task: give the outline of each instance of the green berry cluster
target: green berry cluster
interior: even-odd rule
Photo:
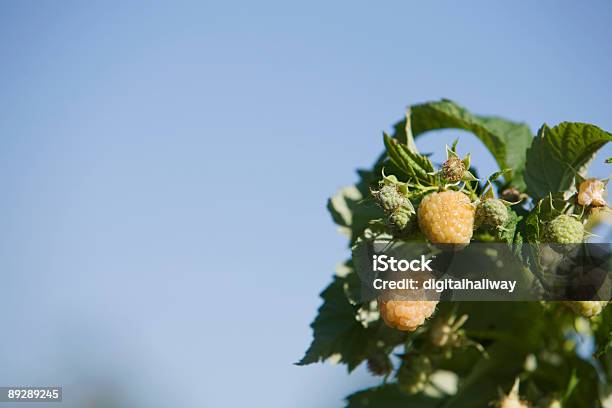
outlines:
[[[395,176],[388,176],[379,181],[379,190],[371,190],[371,193],[379,207],[383,210],[386,216],[386,223],[394,236],[403,236],[411,231],[416,219],[416,212],[409,198],[409,192],[406,184],[399,182]]]

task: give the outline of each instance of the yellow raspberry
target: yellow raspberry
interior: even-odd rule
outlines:
[[[405,331],[414,331],[426,321],[434,312],[438,301],[411,301],[389,300],[387,301],[378,299],[378,304],[381,316],[387,325],[393,328]]]
[[[438,193],[432,193],[425,196],[420,203],[418,210],[418,222],[421,230],[430,242],[441,244],[458,244],[465,245],[469,243],[473,233],[475,210],[471,204],[468,196],[461,192],[455,191],[446,191]]]
[[[600,207],[606,205],[606,201],[604,197],[605,189],[605,184],[601,180],[593,179],[587,179],[580,184],[579,188],[578,199],[578,203],[583,206],[589,206]]]
[[[565,301],[564,303],[569,307],[576,313],[586,318],[591,318],[600,314],[602,310],[606,307],[609,302],[605,301]]]

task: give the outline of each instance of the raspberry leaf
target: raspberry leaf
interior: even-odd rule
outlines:
[[[392,138],[386,134],[384,134],[384,141],[390,161],[407,176],[412,178],[416,181],[423,182],[429,184],[433,182],[433,176],[429,175],[435,170],[431,162],[427,157],[413,151],[406,145],[401,143],[396,139]]]
[[[366,357],[358,351],[365,349],[367,342],[367,330],[354,318],[359,306],[351,304],[343,288],[347,278],[335,277],[333,282],[320,294],[324,302],[318,311],[318,315],[311,325],[314,339],[303,357],[296,365],[304,365],[323,361],[335,355],[339,357],[339,361],[355,367]]]
[[[387,354],[396,346],[404,342],[407,337],[405,333],[389,328],[383,323],[377,320],[366,325],[358,318],[359,310],[368,306],[357,303],[361,287],[361,283],[350,261],[340,267],[334,279],[320,295],[323,300],[323,305],[318,309],[318,314],[311,326],[313,330],[313,339],[303,358],[296,365],[305,365],[328,360],[346,364],[349,372],[352,371],[371,355],[382,352]]]
[[[515,212],[509,209],[508,212],[508,219],[504,225],[502,229],[500,229],[498,233],[501,240],[511,245],[516,242],[517,225],[521,219]]]
[[[383,212],[377,207],[373,201],[368,199],[369,195],[368,185],[373,178],[370,172],[361,171],[362,180],[357,185],[345,187],[339,190],[337,194],[332,197],[328,200],[327,207],[335,223],[340,226],[340,231],[348,237],[351,245],[369,224],[371,220],[383,217]]]
[[[525,235],[526,241],[532,243],[536,243],[536,244],[540,242],[540,220],[537,211],[532,211],[526,216],[524,225]]]
[[[574,183],[576,175],[585,172],[585,167],[599,149],[612,139],[612,135],[593,125],[581,123],[564,122],[552,128],[544,124],[540,129],[531,146],[527,151],[526,173],[527,191],[536,200],[544,197],[550,193],[562,192],[570,189]]]
[[[594,337],[596,345],[596,351],[594,357],[599,359],[606,355],[612,347],[612,307],[607,307],[602,311],[601,316],[601,323],[597,327],[594,333]],[[609,368],[612,370],[612,367]]]
[[[398,122],[394,127],[394,133],[393,137],[408,147],[408,149],[415,153],[418,153],[418,150],[416,146],[412,132],[411,125],[410,109],[408,109],[406,115],[405,120]]]
[[[431,130],[452,128],[470,131],[479,138],[492,153],[499,166],[503,169],[508,168],[513,170],[505,175],[506,181],[512,181],[515,186],[521,190],[525,187],[523,179],[523,173],[525,165],[525,152],[532,142],[532,132],[526,124],[514,122],[496,117],[475,115],[459,105],[446,99],[436,102],[432,102],[411,106],[412,132],[415,138],[424,133]]]
[[[498,386],[504,383],[504,388],[508,388],[520,372],[527,352],[524,348],[513,342],[497,342],[486,350],[489,355],[488,359],[481,358],[474,366],[471,373],[462,379],[458,393],[441,407],[446,408],[487,407],[491,401],[495,400],[498,394]]]

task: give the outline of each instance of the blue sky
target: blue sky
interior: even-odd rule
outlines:
[[[355,168],[369,166],[382,149],[381,132],[400,119],[407,104],[448,97],[479,113],[501,115],[528,123],[534,131],[542,122],[585,121],[612,130],[610,79],[612,56],[610,49],[612,6],[607,1],[474,2],[304,2],[152,2],[4,1],[0,5],[0,216],[0,305],[5,322],[0,359],[0,384],[63,384],[67,406],[81,405],[84,399],[116,389],[118,406],[178,406],[185,407],[254,406],[281,407],[340,406],[341,397],[372,381],[361,370],[349,378],[343,368],[323,365],[304,368],[292,366],[310,342],[310,323],[320,302],[317,295],[348,251],[325,211],[325,199],[340,187],[355,181]],[[471,135],[446,130],[418,141],[421,149],[442,158],[444,144],[460,135],[460,152],[471,151],[482,174],[493,170],[493,159]],[[592,167],[593,176],[609,175],[600,158],[612,155],[609,146]]]

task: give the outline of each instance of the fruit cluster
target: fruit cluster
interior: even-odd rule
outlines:
[[[332,283],[321,293],[324,302],[313,324],[314,340],[299,365],[330,359],[346,364],[352,370],[364,361],[372,374],[385,377],[382,384],[348,396],[348,407],[431,406],[525,408],[568,408],[601,407],[612,399],[612,361],[606,353],[612,348],[612,312],[604,284],[593,299],[531,302],[457,302],[407,299],[386,293],[374,300],[363,297],[356,256],[366,242],[403,243],[413,242],[442,257],[432,263],[434,276],[445,260],[461,258],[456,252],[477,253],[471,242],[487,242],[508,251],[489,255],[474,267],[484,271],[504,268],[505,262],[517,262],[522,278],[536,291],[546,291],[543,277],[574,269],[575,264],[565,262],[587,252],[584,244],[597,224],[612,219],[612,211],[606,203],[606,181],[587,176],[589,164],[597,150],[612,140],[612,134],[590,124],[565,122],[553,127],[543,125],[536,134],[523,124],[496,117],[478,116],[449,100],[413,105],[404,120],[394,126],[394,135],[384,135],[385,152],[370,170],[361,170],[359,183],[343,189],[328,204],[334,220],[347,235],[354,257],[342,265]],[[446,149],[446,159],[436,166],[416,148],[415,138],[428,131],[451,128],[471,132],[489,149],[500,170],[486,178],[478,178],[469,153],[459,158],[456,142]],[[576,339],[588,338],[594,349],[592,356],[580,355]],[[439,380],[450,372],[457,379],[450,389]]]

